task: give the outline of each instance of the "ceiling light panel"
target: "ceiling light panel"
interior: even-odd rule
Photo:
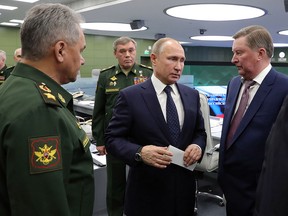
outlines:
[[[238,20],[249,19],[259,17],[265,15],[265,11],[261,9],[253,7],[241,5],[218,4],[195,4],[191,5],[185,5],[168,8],[165,12],[169,15],[174,17],[193,20],[214,21],[227,21]]]
[[[1,23],[0,24],[0,25],[9,26],[17,26],[20,24],[18,23],[11,23],[7,22],[3,22]]]
[[[142,31],[148,29],[145,26],[139,29],[132,30],[130,24],[116,23],[81,23],[81,27],[85,29],[93,30],[108,31]]]
[[[283,31],[279,31],[278,34],[283,35],[288,35],[288,30],[281,30]]]
[[[195,40],[210,41],[233,41],[234,39],[232,37],[228,36],[194,36],[189,38]]]
[[[18,8],[19,7],[10,6],[4,5],[0,5],[0,9],[7,10],[14,10]]]
[[[14,1],[23,2],[30,3],[34,3],[40,1],[38,0],[12,0]]]

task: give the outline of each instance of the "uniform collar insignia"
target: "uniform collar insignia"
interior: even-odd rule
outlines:
[[[39,88],[44,91],[47,92],[49,92],[50,94],[51,91],[46,85],[45,83],[41,83],[40,85],[39,83]]]
[[[55,96],[50,93],[44,93],[45,96],[49,99],[53,99],[55,102],[56,100]]]
[[[59,93],[58,92],[58,97],[62,103],[66,103],[66,102],[63,96]]]

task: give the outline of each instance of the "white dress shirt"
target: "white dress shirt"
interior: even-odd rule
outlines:
[[[166,88],[166,84],[164,84],[153,74],[151,78],[152,83],[156,92],[157,97],[162,110],[163,115],[166,121],[167,121],[166,116],[166,106],[167,96],[165,92],[164,91],[165,86]],[[171,95],[174,102],[175,103],[178,115],[180,127],[181,130],[183,125],[184,119],[184,111],[182,101],[178,90],[176,85],[174,84],[171,85],[172,91]]]

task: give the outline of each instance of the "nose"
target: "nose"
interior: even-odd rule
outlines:
[[[237,59],[235,54],[234,53],[231,60],[232,61],[230,62],[235,64],[238,60],[239,59]]]
[[[181,61],[176,61],[175,68],[175,70],[180,71],[182,70],[184,63]]]
[[[125,53],[125,56],[128,57],[130,56],[130,51],[128,49]]]
[[[80,61],[81,65],[84,65],[85,64],[85,60],[81,54],[81,58]]]

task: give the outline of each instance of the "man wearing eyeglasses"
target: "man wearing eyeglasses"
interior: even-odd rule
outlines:
[[[123,211],[124,199],[126,183],[126,164],[110,155],[107,155],[104,140],[104,133],[112,116],[112,111],[119,91],[129,86],[143,82],[152,75],[152,68],[146,66],[135,62],[136,56],[136,49],[137,45],[136,41],[128,37],[120,37],[114,41],[113,46],[115,58],[119,61],[117,65],[101,70],[97,85],[93,115],[92,128],[93,136],[96,140],[97,149],[100,155],[106,155],[107,168],[107,193],[106,200],[108,215],[111,216],[123,216]]]

